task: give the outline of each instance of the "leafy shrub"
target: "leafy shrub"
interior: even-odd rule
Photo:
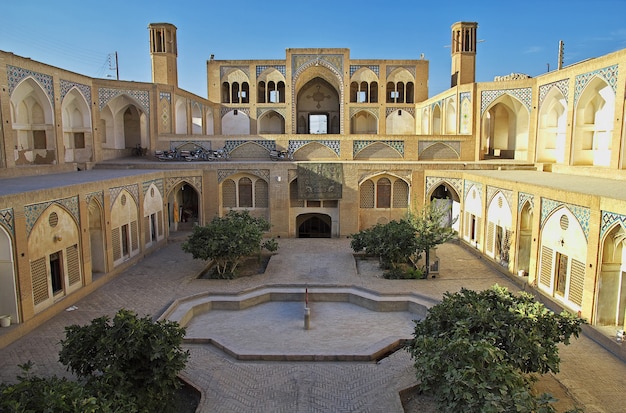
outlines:
[[[119,310],[112,320],[106,316],[94,319],[89,325],[83,326],[74,325],[66,327],[66,339],[61,341],[60,361],[71,371],[86,382],[86,386],[94,394],[102,396],[116,405],[127,406],[138,406],[137,410],[129,409],[125,411],[158,412],[166,411],[171,404],[176,391],[182,384],[176,375],[184,368],[189,355],[188,351],[183,351],[181,346],[185,331],[178,323],[165,320],[154,322],[148,317],[141,318],[129,310]]]
[[[237,267],[243,258],[258,253],[264,248],[271,252],[278,250],[278,243],[273,239],[263,241],[264,233],[270,229],[270,224],[264,219],[251,216],[248,211],[230,211],[223,217],[215,217],[207,226],[195,226],[192,233],[182,245],[183,252],[191,253],[194,259],[213,260],[215,264],[215,278],[231,279],[235,276]]]
[[[530,294],[524,293],[515,296],[506,289],[496,285],[490,289],[480,292],[463,289],[457,293],[446,293],[441,303],[432,307],[424,320],[416,321],[414,337],[407,347],[412,356],[421,390],[433,393],[442,412],[470,411],[475,412],[550,412],[554,410],[548,405],[549,397],[543,396],[535,397],[532,392],[533,373],[559,372],[558,343],[568,344],[571,336],[577,337],[585,321],[566,312],[556,314],[534,300]]]
[[[62,378],[53,377],[45,378],[34,376],[29,372],[34,364],[30,361],[18,366],[22,369],[23,375],[18,376],[18,382],[14,384],[0,383],[0,412],[13,412],[17,413],[38,412],[96,413],[104,413],[113,412],[109,403],[90,394],[88,390],[79,383]]]

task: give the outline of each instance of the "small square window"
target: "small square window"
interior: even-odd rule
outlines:
[[[269,102],[271,103],[275,103],[279,102],[279,92],[277,91],[270,91],[269,96]]]
[[[359,91],[357,95],[357,101],[358,103],[362,103],[366,102],[366,92],[364,91]]]
[[[33,149],[45,149],[47,148],[46,143],[46,131],[44,130],[37,130],[33,131]]]
[[[78,133],[74,133],[74,148],[79,149],[84,149],[85,147],[85,137],[83,132],[76,132]]]

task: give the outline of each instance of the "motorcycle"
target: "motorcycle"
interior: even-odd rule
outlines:
[[[172,149],[174,150],[169,150],[161,151],[159,150],[155,151],[155,157],[161,161],[172,160],[173,160],[178,158],[178,154],[176,149]]]
[[[208,153],[208,160],[210,161],[214,161],[227,160],[231,157],[224,147],[219,149],[215,150],[209,150]]]
[[[283,160],[293,160],[293,155],[291,151],[285,151],[271,150],[269,156],[270,154],[270,158],[272,161]]]

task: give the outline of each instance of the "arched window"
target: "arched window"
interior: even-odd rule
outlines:
[[[382,178],[377,181],[376,188],[376,208],[391,208],[391,181],[387,178]]]
[[[368,179],[360,185],[360,208],[407,208],[408,204],[409,188],[407,183],[400,178],[388,177],[383,176],[376,179]]]
[[[238,193],[239,197],[239,207],[253,207],[253,193],[252,189],[253,187],[251,179],[247,177],[244,177],[239,180],[239,189]]]
[[[221,92],[222,98],[222,103],[230,103],[230,84],[227,82],[223,82],[222,87],[222,94]]]
[[[266,96],[265,98],[266,90],[265,83],[264,81],[260,81],[258,82],[257,91],[257,103],[266,103]]]
[[[222,184],[222,206],[225,208],[267,208],[269,203],[269,193],[268,184],[265,180],[251,176],[244,176],[237,179],[226,179]]]

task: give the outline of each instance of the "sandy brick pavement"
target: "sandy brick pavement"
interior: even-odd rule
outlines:
[[[457,291],[462,287],[484,290],[496,283],[515,290],[519,287],[458,244],[452,243],[440,246],[437,253],[441,260],[438,278],[425,280],[384,280],[375,264],[366,262],[357,264],[353,258],[348,239],[281,239],[278,254],[272,257],[265,274],[233,280],[209,280],[196,278],[206,265],[181,251],[180,244],[184,237],[178,234],[166,247],[146,258],[76,304],[77,310],[62,312],[23,338],[0,350],[0,381],[13,381],[19,372],[18,364],[31,360],[35,363],[35,372],[42,375],[55,374],[60,376],[68,374],[58,360],[59,342],[64,336],[64,327],[73,324],[85,324],[102,315],[112,315],[121,308],[131,309],[142,315],[157,317],[177,298],[207,292],[237,292],[260,286],[285,285],[322,285],[357,286],[384,293],[414,291],[439,300],[445,291]],[[240,362],[208,345],[185,345],[191,351],[191,358],[183,376],[201,390],[203,395],[199,412],[403,412],[398,391],[416,384],[416,380],[408,352],[399,351],[379,362]],[[561,372],[556,376],[585,407],[587,413],[626,411],[623,400],[626,383],[625,364],[588,338],[582,337],[571,345],[563,348]]]

